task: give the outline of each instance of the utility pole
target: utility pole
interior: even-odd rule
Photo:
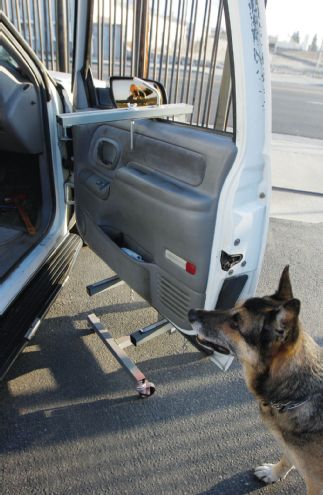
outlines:
[[[149,16],[148,11],[148,0],[137,0],[136,5],[136,48],[136,62],[135,66],[136,70],[136,75],[141,78],[148,78],[148,20]]]
[[[58,66],[58,70],[62,72],[68,72],[68,64],[67,29],[66,3],[64,0],[56,0],[56,38],[57,46]]]

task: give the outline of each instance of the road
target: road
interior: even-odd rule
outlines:
[[[294,78],[286,78],[274,74],[272,82],[272,129],[274,133],[292,135],[319,139],[323,139],[323,79],[313,79],[297,76]],[[205,116],[204,109],[204,100],[207,88],[207,83],[204,79],[203,91],[200,99],[200,90],[198,85],[196,93],[196,104],[194,105],[193,122],[199,120],[200,125],[204,120]],[[215,85],[212,94],[212,102],[210,106],[208,123],[212,125],[214,123],[220,80],[219,76],[215,78]],[[189,94],[189,103],[193,103],[193,99],[195,84],[195,75],[193,72],[190,86],[190,91],[186,94],[187,84],[185,86],[184,96]],[[179,81],[178,101],[180,101],[182,85]],[[229,126],[232,127],[232,115],[229,118]]]
[[[274,441],[261,424],[255,402],[246,389],[239,364],[235,362],[229,371],[222,372],[186,342],[180,334],[165,335],[131,352],[150,380],[156,384],[157,390],[154,396],[145,400],[138,399],[126,374],[108,353],[97,337],[87,329],[86,314],[93,310],[108,326],[116,337],[149,323],[156,317],[156,313],[125,285],[90,299],[86,294],[85,285],[109,275],[109,269],[87,248],[83,248],[70,280],[56,301],[32,344],[26,349],[10,372],[6,383],[0,386],[0,494],[5,495],[49,494],[54,495],[112,494],[117,495],[206,495],[259,494],[304,495],[304,484],[295,471],[283,482],[267,487],[253,477],[252,468],[262,462],[278,460],[279,452]],[[290,263],[295,297],[302,299],[302,318],[312,335],[323,345],[322,297],[323,283],[320,263],[313,263],[321,249],[323,224],[311,224],[272,219],[258,294],[271,293],[276,287],[280,271],[286,263]]]
[[[275,80],[272,83],[273,133],[286,134],[312,138],[323,139],[323,80],[319,80],[315,83],[297,82],[299,83],[287,82],[282,82]]]

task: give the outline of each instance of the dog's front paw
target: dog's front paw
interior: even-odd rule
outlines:
[[[273,483],[279,480],[281,478],[280,477],[276,471],[277,465],[278,464],[265,464],[255,468],[254,473],[257,478],[266,483]]]

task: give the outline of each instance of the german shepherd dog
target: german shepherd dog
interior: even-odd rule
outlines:
[[[261,298],[251,298],[229,310],[221,311],[190,310],[189,319],[201,342],[210,345],[219,352],[235,354],[241,363],[247,386],[258,401],[261,417],[280,445],[284,455],[277,464],[265,464],[255,468],[255,476],[266,483],[272,483],[285,477],[294,466],[305,480],[308,495],[323,495],[323,351],[305,331],[299,321],[300,301],[294,298],[289,275],[289,267],[286,266],[281,276],[278,289],[275,294]]]

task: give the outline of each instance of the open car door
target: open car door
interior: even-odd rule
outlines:
[[[0,381],[4,378],[14,361],[34,336],[51,305],[66,282],[82,244],[79,236],[69,233],[68,225],[70,213],[64,199],[64,182],[66,178],[58,146],[56,122],[56,115],[64,109],[58,85],[52,80],[35,53],[1,10],[0,15],[0,192],[1,200],[0,227]]]
[[[98,110],[93,103],[92,95],[95,90],[90,70],[88,41],[92,19],[90,1],[86,12],[85,2],[79,2],[77,17],[76,54],[74,70],[74,119],[60,121],[61,125],[72,129],[74,156],[76,218],[79,232],[88,245],[130,286],[167,319],[184,332],[194,334],[186,317],[190,308],[230,307],[238,298],[252,295],[256,288],[266,241],[270,192],[269,153],[271,125],[271,107],[264,2],[237,2],[229,0],[225,3],[225,14],[228,35],[232,107],[232,132],[217,132],[159,118],[136,118],[133,131],[133,114],[123,120],[112,119],[111,114],[117,110]],[[220,89],[219,106],[223,104]]]

